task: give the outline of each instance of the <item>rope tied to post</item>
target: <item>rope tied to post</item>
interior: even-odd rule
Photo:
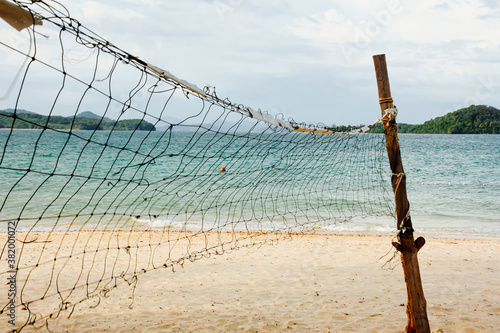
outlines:
[[[410,212],[409,207],[404,218],[401,224],[399,225],[398,223],[398,230],[403,230],[410,229],[414,230],[413,229],[410,222],[408,226],[407,220],[408,221],[412,221],[411,220]],[[395,195],[397,193],[401,182],[404,176],[405,177],[406,176],[404,172],[399,172],[401,173],[392,173],[392,176],[396,176],[397,178],[396,185],[394,191]],[[397,211],[396,214],[397,216]]]
[[[393,101],[392,97],[386,97],[384,98],[379,98],[379,104],[389,103],[393,103]]]

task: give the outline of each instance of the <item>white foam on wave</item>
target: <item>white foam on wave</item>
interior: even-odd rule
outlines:
[[[152,228],[169,228],[173,227],[172,221],[168,219],[159,217],[160,218],[135,218],[133,219],[134,223],[134,225],[145,226]]]
[[[87,220],[81,221],[59,220],[54,227],[54,219],[34,221],[20,221],[15,230],[20,232],[39,231],[46,232],[57,231],[103,230],[118,229],[125,230],[138,229],[166,230],[166,229],[211,232],[251,232],[298,231],[326,233],[393,234],[397,234],[396,223],[391,216],[379,217],[355,218],[342,222],[327,221],[318,223],[310,223],[306,220],[303,224],[299,223],[289,223],[282,221],[260,221],[229,223],[217,222],[215,218],[209,221],[207,217],[203,222],[201,216],[190,220],[170,219],[165,216],[160,216],[155,218],[133,218],[122,220],[127,222],[118,224],[101,220],[97,223]],[[422,235],[431,235],[437,237],[451,237],[483,239],[481,238],[496,239],[500,238],[500,220],[468,217],[426,215],[414,214],[412,219],[415,232]],[[0,228],[0,232],[7,232],[7,227]]]
[[[202,223],[199,221],[193,221],[171,220],[167,218],[163,217],[153,217],[149,218],[133,218],[134,226],[139,227],[144,226],[153,229],[163,229],[186,230],[195,231],[200,230]]]

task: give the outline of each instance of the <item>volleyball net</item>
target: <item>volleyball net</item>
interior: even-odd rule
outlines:
[[[152,270],[170,267],[243,247],[271,243],[294,234],[328,230],[331,226],[358,218],[393,215],[394,207],[383,134],[367,134],[368,126],[340,133],[324,125],[300,123],[219,98],[212,87],[200,88],[119,48],[76,21],[61,4],[54,1],[2,1],[0,7],[2,18],[15,28],[0,30],[0,61],[2,65],[0,112],[0,277],[7,280],[13,275],[14,294],[0,304],[0,316],[8,319],[12,311],[16,313],[16,330],[29,325],[45,324],[62,315],[70,316],[85,301],[91,299],[94,305],[119,284],[129,285],[131,294],[140,278]]]

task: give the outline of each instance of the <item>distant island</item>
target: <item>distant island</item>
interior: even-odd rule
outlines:
[[[53,116],[44,116],[31,111],[23,110],[17,110],[15,118],[13,109],[7,109],[0,112],[0,128],[31,129],[41,129],[47,127],[52,129],[65,130],[128,130],[155,131],[156,129],[154,125],[144,120],[138,119],[127,119],[115,121],[104,116],[104,118],[89,111],[85,111],[79,114],[75,117]]]
[[[480,105],[472,105],[470,106],[427,121],[422,124],[416,125],[412,124],[398,123],[398,133],[439,134],[500,134],[500,110],[490,106]],[[381,124],[377,124],[371,128],[370,132],[375,133],[383,133],[383,128]]]
[[[500,134],[500,110],[490,106],[480,105],[473,105],[427,121],[422,124],[414,124],[398,123],[398,133],[435,134]],[[89,111],[80,112],[76,117],[52,116],[46,116],[30,111],[17,109],[13,128],[20,129],[41,129],[45,127],[63,130],[127,130],[156,131],[155,125],[140,119],[128,119],[116,121],[106,117],[102,117]],[[0,112],[0,128],[11,128],[14,120],[14,109],[7,109]],[[347,132],[360,126],[340,126],[332,125],[329,129],[336,132]],[[383,128],[381,124],[376,124],[370,129],[370,133],[383,133]]]

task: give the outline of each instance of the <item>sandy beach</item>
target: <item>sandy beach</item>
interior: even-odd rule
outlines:
[[[289,238],[261,246],[246,247],[175,266],[175,273],[171,268],[158,268],[139,275],[135,291],[126,284],[122,284],[100,299],[100,304],[95,308],[97,297],[78,304],[68,320],[68,310],[55,320],[49,320],[49,329],[53,332],[289,332],[403,332],[406,322],[406,290],[399,256],[391,246],[392,237],[388,235],[295,235]],[[427,243],[419,253],[420,264],[430,323],[432,332],[495,332],[500,323],[500,261],[498,257],[500,240],[447,239],[426,237]],[[25,246],[23,257],[36,256],[28,251],[34,247]],[[38,321],[39,331],[47,331],[44,321]],[[3,314],[1,327],[9,329],[6,318]],[[17,308],[18,322],[26,310]],[[66,265],[77,265],[73,268],[78,271],[78,262],[66,261]],[[35,332],[34,327],[28,326],[22,332]],[[66,267],[65,272],[72,272],[72,267]],[[60,300],[53,297],[55,307]]]

